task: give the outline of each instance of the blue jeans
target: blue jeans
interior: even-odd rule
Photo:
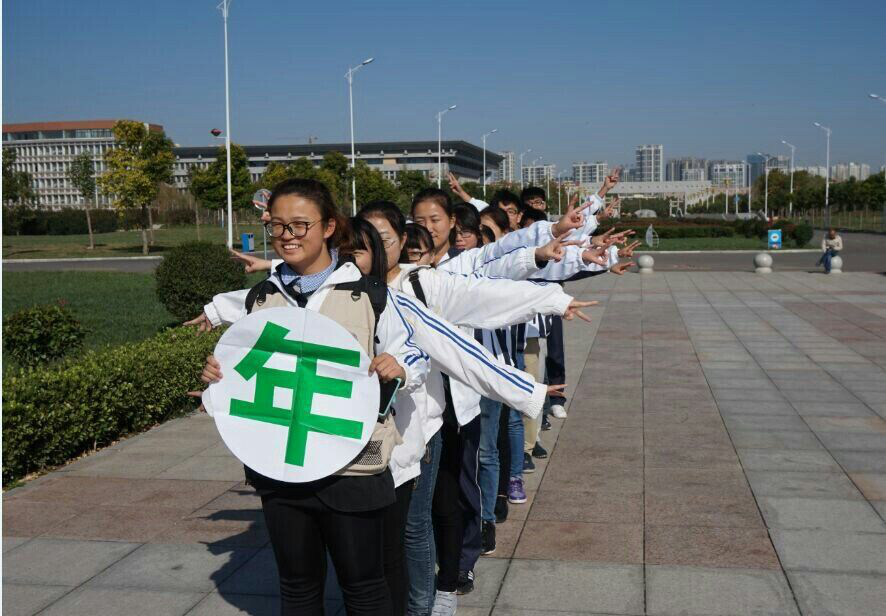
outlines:
[[[427,445],[426,453],[421,462],[421,473],[416,482],[406,522],[405,537],[406,566],[409,578],[409,593],[407,611],[408,616],[428,616],[432,610],[436,587],[435,581],[436,553],[431,514],[434,491],[440,459],[441,445],[441,436],[439,430],[430,440]]]
[[[497,445],[501,407],[500,402],[483,397],[480,402],[481,416],[481,433],[479,451],[479,474],[478,479],[480,484],[482,509],[481,513],[483,521],[495,522],[494,510],[498,488],[500,467],[498,445]]]
[[[510,413],[508,425],[508,436],[510,444],[510,477],[518,477],[522,478],[523,474],[524,444],[524,428],[521,413],[510,408]]]
[[[840,253],[832,248],[828,248],[822,255],[819,261],[820,265],[822,262],[826,273],[830,273],[831,269],[831,261],[833,257],[838,255]]]

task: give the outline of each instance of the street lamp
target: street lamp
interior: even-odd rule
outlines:
[[[221,11],[223,17],[224,33],[224,52],[225,74],[225,107],[226,123],[225,136],[226,158],[227,190],[227,210],[228,222],[227,245],[229,249],[233,249],[232,192],[231,165],[230,122],[229,72],[228,63],[228,32],[227,28],[229,9],[232,0],[223,0],[217,5],[217,9]]]
[[[438,157],[437,184],[438,190],[442,185],[442,117],[449,111],[456,109],[457,105],[452,105],[446,109],[441,111],[436,114],[438,125]]]
[[[789,215],[792,216],[793,212],[793,184],[794,168],[795,146],[789,143],[782,139],[782,143],[787,146],[791,149],[790,188],[790,194]]]
[[[486,139],[491,135],[497,132],[498,129],[494,129],[489,132],[482,135],[483,161],[483,195],[485,201],[486,195],[487,176],[486,167]]]
[[[519,155],[520,167],[520,183],[521,191],[524,186],[523,173],[523,159],[525,155],[532,152],[531,148],[525,151]]]
[[[764,183],[764,217],[768,222],[768,176],[769,168],[768,164],[772,157],[757,151],[757,155],[764,157],[764,163],[765,167],[764,174],[765,178]]]
[[[345,75],[345,79],[348,81],[349,97],[350,123],[351,153],[352,185],[352,215],[356,216],[356,185],[355,162],[355,148],[354,125],[353,96],[353,77],[356,72],[363,67],[373,62],[374,58],[370,57],[357,66],[349,68]]]
[[[829,190],[830,166],[829,160],[831,129],[815,121],[814,125],[822,130],[826,133],[826,175],[825,198],[825,227],[830,228]]]
[[[561,186],[562,182],[561,177],[565,171],[565,170],[558,172],[557,177],[558,201],[558,215],[562,217],[561,208],[561,192],[562,194]]]

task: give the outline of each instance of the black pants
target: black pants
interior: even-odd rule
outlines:
[[[391,599],[393,616],[404,616],[406,611],[409,589],[409,580],[406,565],[404,540],[406,523],[415,481],[411,480],[399,486],[395,491],[396,502],[384,510],[384,572]]]
[[[316,497],[289,499],[276,490],[261,495],[264,514],[279,573],[281,597],[281,615],[286,616],[322,616],[324,612],[324,591],[327,548],[334,565],[349,616],[359,615],[388,616],[391,612],[391,601],[384,575],[384,509],[354,513],[345,513],[332,510]]]
[[[480,420],[479,416],[460,429],[454,421],[444,421],[441,431],[441,456],[433,500],[432,515],[438,563],[437,590],[453,593],[456,589],[466,526],[466,518],[473,518],[475,508],[479,514],[479,487],[476,482],[476,473],[469,480],[463,472],[464,459],[472,449],[474,458],[478,455]],[[476,507],[468,499],[476,488]]]
[[[549,385],[560,385],[565,383],[565,378],[566,374],[562,318],[558,315],[553,315],[551,321],[551,326],[547,336],[547,353],[545,362],[546,376],[546,383]],[[551,404],[565,404],[566,400],[561,396],[550,396]]]
[[[500,413],[499,428],[497,443],[499,455],[499,465],[498,496],[507,496],[509,484],[511,463],[511,451],[509,433],[510,407],[503,405]]]

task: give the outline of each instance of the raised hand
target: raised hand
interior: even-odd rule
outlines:
[[[598,194],[601,198],[619,183],[620,169],[616,167],[609,175],[604,178],[603,184]]]
[[[232,259],[240,262],[244,264],[244,269],[247,274],[262,271],[266,271],[271,270],[272,262],[269,260],[245,254],[232,249],[229,249]]]
[[[617,275],[623,275],[625,271],[635,264],[633,263],[635,262],[630,261],[626,262],[620,262],[614,265],[610,268],[610,272],[611,272]]]
[[[220,365],[213,355],[209,355],[201,375],[201,379],[204,383],[209,384],[217,382],[222,378],[221,368]]]
[[[593,263],[605,267],[608,263],[608,258],[606,254],[606,247],[593,247],[582,252],[582,258],[585,263]]]
[[[396,360],[393,356],[387,353],[380,353],[373,358],[369,366],[368,372],[371,376],[375,372],[381,381],[387,382],[397,378],[401,379],[401,382],[405,382],[406,376],[405,370]]]
[[[626,257],[630,257],[634,254],[635,249],[641,245],[641,241],[635,241],[623,248],[618,250],[618,256],[621,258]]]
[[[455,175],[451,172],[448,173],[448,178],[450,189],[465,202],[470,202],[471,196],[462,188]]]
[[[577,207],[579,196],[577,192],[570,198],[566,211],[557,222],[551,228],[552,235],[558,236],[583,226],[585,220],[582,211],[590,204],[586,204],[581,207]]]
[[[592,320],[588,316],[581,312],[581,308],[597,305],[600,302],[594,301],[586,301],[572,300],[563,316],[564,320],[573,320],[573,318],[577,317],[585,321],[589,322]]]
[[[597,235],[591,237],[591,245],[594,247],[607,247],[613,243],[612,235],[614,232],[614,226],[604,233]]]
[[[556,398],[565,398],[564,392],[567,386],[565,383],[560,385],[549,385],[547,389],[547,395],[552,396]]]
[[[184,326],[196,326],[198,329],[198,335],[212,330],[213,326],[205,312],[196,318],[183,323]]]
[[[536,261],[540,262],[544,262],[553,260],[559,262],[565,254],[565,247],[573,245],[581,245],[582,242],[573,240],[567,241],[564,239],[569,232],[568,231],[555,237],[551,242],[535,249],[535,255]]]

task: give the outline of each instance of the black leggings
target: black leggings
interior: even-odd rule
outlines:
[[[409,582],[405,554],[405,527],[415,481],[411,480],[395,489],[396,501],[384,510],[384,573],[391,598],[393,616],[403,616],[406,612],[409,590]]]
[[[387,616],[391,613],[391,602],[384,574],[383,543],[384,509],[354,513],[345,513],[332,510],[316,497],[289,499],[274,490],[262,495],[263,509],[279,573],[281,598],[281,615],[286,616],[322,616],[324,612],[324,592],[327,548],[334,564],[348,615]]]

